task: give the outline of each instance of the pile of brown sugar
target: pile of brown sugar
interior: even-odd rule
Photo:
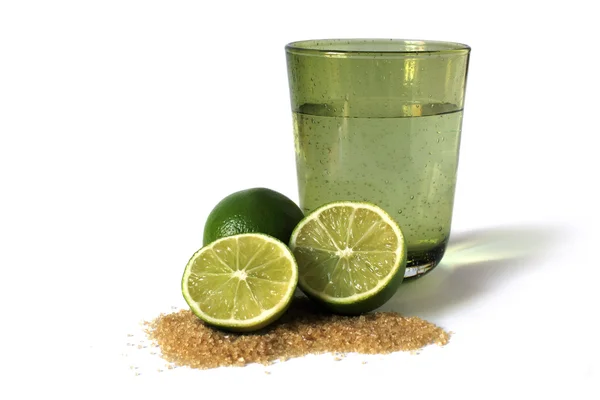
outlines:
[[[146,323],[146,331],[150,339],[159,346],[164,359],[176,365],[202,369],[236,365],[240,366],[251,363],[268,364],[272,362],[310,354],[329,353],[344,353],[383,354],[399,351],[414,351],[430,344],[445,345],[449,340],[449,334],[441,328],[417,317],[404,317],[394,312],[380,312],[358,316],[341,316],[329,314],[321,311],[308,300],[304,298],[296,298],[290,308],[282,318],[271,326],[254,333],[239,334],[217,330],[203,323],[189,309],[167,314],[162,314],[154,320]]]

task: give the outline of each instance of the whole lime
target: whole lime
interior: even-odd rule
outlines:
[[[281,193],[265,188],[253,188],[233,193],[226,197],[217,204],[208,216],[204,229],[203,244],[207,245],[220,238],[245,233],[263,233],[274,237],[285,243],[288,243],[292,232],[300,220],[304,217],[300,208],[290,199]]]

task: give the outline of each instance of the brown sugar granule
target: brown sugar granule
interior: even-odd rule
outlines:
[[[296,298],[290,308],[280,320],[266,328],[254,333],[239,334],[218,330],[205,324],[187,309],[168,314],[162,314],[154,320],[146,323],[148,337],[159,346],[165,360],[179,366],[188,366],[194,368],[205,369],[223,366],[241,366],[251,363],[269,364],[277,360],[284,360],[309,354],[332,353],[344,353],[384,354],[399,351],[414,351],[430,344],[445,345],[449,340],[450,335],[441,328],[417,317],[404,317],[394,312],[379,312],[358,316],[337,316],[321,311],[305,298]]]

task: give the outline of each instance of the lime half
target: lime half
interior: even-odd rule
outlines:
[[[186,266],[182,280],[182,293],[191,310],[201,319],[211,325],[235,331],[250,331],[262,328],[279,318],[291,302],[297,283],[298,275],[296,262],[292,254],[285,244],[270,236],[252,233],[230,236],[215,241],[196,252]]]
[[[306,295],[333,311],[345,314],[356,314],[370,311],[382,305],[392,297],[403,279],[406,265],[406,249],[403,234],[396,222],[381,208],[373,204],[361,202],[336,202],[322,206],[303,219],[292,233],[290,247],[296,258],[299,270],[299,286]]]

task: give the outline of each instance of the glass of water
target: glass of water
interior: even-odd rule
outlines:
[[[466,81],[470,49],[467,45],[447,42],[386,39],[332,39],[294,42],[286,46],[288,73],[294,128],[297,174],[301,208],[307,213],[328,202],[349,200],[373,202],[386,210],[399,224],[404,234],[408,250],[408,260],[405,278],[418,277],[433,269],[442,259],[450,233],[458,160]]]

